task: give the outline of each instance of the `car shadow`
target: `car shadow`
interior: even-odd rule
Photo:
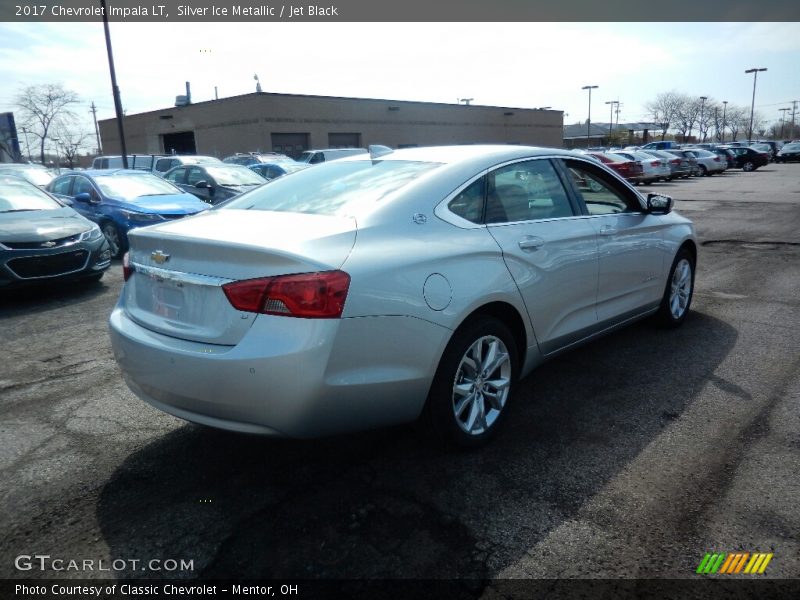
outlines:
[[[137,557],[193,560],[192,570],[150,573],[146,576],[189,578],[396,578],[479,579],[498,573],[576,512],[636,457],[691,405],[735,343],[737,332],[730,324],[694,311],[680,330],[662,331],[645,321],[565,354],[541,366],[521,382],[504,430],[490,445],[473,452],[445,451],[411,426],[312,441],[289,441],[234,434],[192,425],[182,426],[127,457],[103,488],[95,512],[112,559]],[[119,571],[117,577],[143,576],[135,571]]]

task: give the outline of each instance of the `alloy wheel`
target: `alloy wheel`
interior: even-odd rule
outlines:
[[[511,386],[512,374],[511,358],[507,348],[501,339],[492,335],[487,335],[476,340],[467,350],[461,359],[452,388],[452,405],[454,418],[461,430],[470,435],[477,436],[487,431],[496,421],[506,404]]]
[[[671,281],[669,303],[671,316],[676,320],[680,319],[686,311],[691,297],[692,285],[692,267],[690,262],[685,257],[679,261],[675,267]]]

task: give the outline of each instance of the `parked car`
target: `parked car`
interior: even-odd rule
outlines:
[[[587,152],[586,154],[593,156],[608,167],[614,170],[628,181],[635,184],[645,181],[644,169],[640,161],[635,161],[613,153],[591,152]]]
[[[248,168],[268,180],[274,179],[283,175],[307,168],[311,165],[294,161],[290,162],[285,161],[276,163],[260,163],[248,166]]]
[[[681,148],[681,144],[674,141],[654,141],[641,146],[641,149],[646,150],[653,149],[651,150],[656,150],[677,149]]]
[[[128,248],[128,234],[135,228],[170,220],[174,220],[206,210],[209,206],[192,195],[184,192],[158,176],[140,171],[120,170],[89,170],[78,173],[69,173],[58,177],[49,184],[47,189],[57,197],[70,205],[83,216],[98,224],[108,242],[112,257],[117,257]]]
[[[146,402],[179,418],[233,431],[304,438],[385,426],[421,419],[441,438],[459,446],[474,447],[491,439],[506,418],[518,379],[548,358],[628,322],[651,315],[672,328],[684,322],[691,302],[697,256],[693,223],[672,211],[672,198],[657,194],[641,195],[614,172],[578,153],[547,148],[472,145],[407,149],[330,162],[273,181],[199,217],[131,232],[121,297],[109,318],[113,351],[129,387]]]
[[[245,166],[267,162],[288,162],[292,163],[297,161],[284,154],[273,152],[260,153],[258,152],[251,152],[249,153],[237,153],[223,159],[223,163]]]
[[[769,154],[758,151],[750,147],[733,147],[729,149],[735,154],[735,164],[734,168],[740,168],[744,171],[748,172],[757,170],[758,168],[769,164]]]
[[[335,149],[331,149],[309,150],[302,153],[297,162],[313,164],[335,160],[342,158],[363,154],[367,154],[368,150],[361,148],[339,148]]]
[[[669,180],[690,175],[687,162],[685,167],[684,169],[681,165],[685,162],[681,158],[662,150],[642,150],[641,152],[659,159],[666,163],[670,170]]]
[[[792,142],[784,145],[778,152],[776,156],[776,161],[781,162],[800,161],[800,143],[796,142]]]
[[[761,142],[757,142],[750,145],[750,147],[757,151],[765,154],[769,157],[769,161],[772,162],[774,159],[774,151],[773,147],[769,144]]]
[[[670,166],[668,162],[662,159],[642,151],[617,150],[613,153],[641,163],[643,170],[643,183],[650,183],[669,180],[672,176]]]
[[[174,168],[165,175],[164,179],[173,183],[183,190],[210,204],[218,204],[254,187],[261,185],[268,180],[247,168],[240,165],[223,163],[218,165],[203,165],[181,166]]]
[[[48,283],[58,280],[80,279],[99,281],[110,264],[111,258],[109,247],[99,227],[53,197],[37,186],[19,177],[0,173],[0,290],[36,283]]]
[[[667,149],[665,151],[678,157],[681,159],[681,167],[683,172],[685,173],[684,178],[687,178],[698,174],[697,164],[697,160],[693,153],[689,151],[678,149]]]
[[[12,175],[20,177],[44,189],[51,180],[56,176],[52,170],[40,165],[32,163],[0,163],[0,175]]]
[[[783,144],[783,143],[778,141],[764,140],[759,140],[757,144],[761,144],[769,146],[771,150],[771,160],[775,162],[778,153]]]
[[[168,155],[154,154],[131,154],[127,156],[127,168],[136,170],[153,171],[156,161],[160,158],[165,157],[169,157]],[[92,170],[111,169],[115,170],[124,168],[123,159],[122,155],[110,155],[108,156],[98,156],[93,159]]]
[[[152,170],[153,173],[162,177],[172,168],[183,165],[208,164],[219,164],[222,162],[217,157],[198,155],[172,155],[174,156],[165,157],[157,159],[154,164]]]
[[[695,156],[697,163],[697,170],[699,175],[704,176],[710,176],[724,172],[727,168],[727,161],[715,153],[701,148],[691,147],[684,147],[684,149],[689,151]]]

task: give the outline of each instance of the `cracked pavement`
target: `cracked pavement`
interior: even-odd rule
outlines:
[[[441,450],[410,426],[313,441],[276,440],[223,432],[185,423],[139,401],[124,385],[111,354],[105,322],[121,287],[121,266],[117,261],[101,283],[14,292],[0,299],[0,578],[172,577],[183,578],[451,578],[480,582],[495,578],[690,578],[706,550],[775,552],[767,577],[800,578],[800,516],[796,504],[800,483],[800,167],[792,164],[651,186],[676,198],[678,210],[695,221],[701,246],[693,311],[682,329],[662,332],[645,321],[554,359],[520,383],[507,427],[489,447],[468,454]],[[141,573],[129,567],[115,572],[18,571],[14,557],[37,552],[67,559],[193,559],[193,571]]]

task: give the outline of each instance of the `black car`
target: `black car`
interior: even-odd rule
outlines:
[[[740,168],[744,171],[748,172],[753,171],[762,166],[768,165],[771,157],[766,153],[761,152],[749,147],[734,147],[729,149],[735,154],[735,159],[734,168]]]
[[[776,162],[783,162],[800,161],[800,142],[792,142],[784,145],[778,152],[775,158]]]
[[[252,164],[248,168],[269,180],[282,176],[286,174],[310,167],[311,165],[305,163],[283,161],[281,162]]]
[[[164,179],[173,183],[182,189],[213,205],[229,199],[266,182],[265,178],[245,167],[239,165],[222,163],[218,164],[186,165],[173,168],[164,175]]]
[[[79,279],[100,280],[111,261],[111,254],[104,236],[99,227],[30,182],[16,176],[0,176],[0,290],[36,283],[48,283],[54,280]]]

